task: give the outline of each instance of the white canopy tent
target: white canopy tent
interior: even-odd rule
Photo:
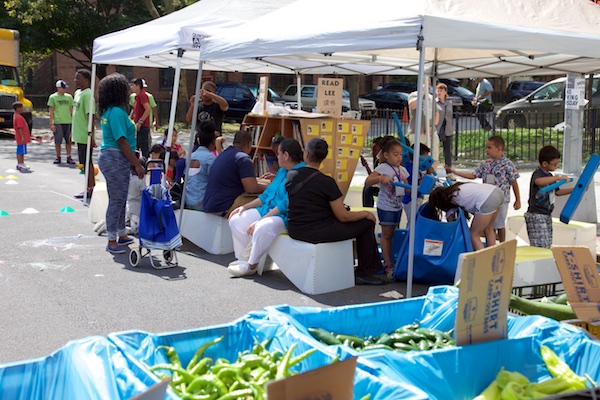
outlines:
[[[268,2],[202,0],[182,10],[146,24],[102,37],[94,41],[93,63],[165,67],[176,67],[175,83],[179,81],[179,68],[203,68],[228,71],[363,74],[419,74],[418,86],[421,91],[424,71],[428,70],[440,77],[506,76],[519,74],[536,75],[570,72],[588,73],[600,69],[597,50],[600,46],[600,7],[588,0],[499,0],[483,3],[477,0],[373,0],[367,3],[338,0],[307,0]],[[411,296],[412,254],[409,254],[409,283],[407,295]],[[169,129],[171,132],[175,109],[176,88],[175,84]],[[411,223],[414,224],[416,210],[412,209]],[[416,128],[418,132],[422,122],[419,117]],[[197,64],[191,62],[196,57]]]
[[[478,0],[372,0],[367,5],[339,0],[300,0],[227,33],[206,39],[201,57],[205,59],[259,58],[265,62],[271,57],[292,56],[297,59],[326,62],[330,59],[337,65],[376,65],[387,67],[387,72],[402,69],[409,69],[418,73],[418,109],[422,109],[424,73],[428,69],[432,75],[462,77],[520,74],[551,74],[565,72],[588,73],[600,69],[597,50],[600,44],[600,7],[588,0],[501,0],[483,3]],[[412,205],[409,229],[414,232],[418,178],[418,155],[415,151],[413,163]],[[409,235],[409,242],[407,298],[412,295],[412,278],[414,255],[414,235]],[[421,131],[421,113],[417,111],[416,132]],[[419,147],[419,135],[415,135],[415,148]]]

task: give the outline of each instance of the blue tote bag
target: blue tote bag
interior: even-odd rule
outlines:
[[[431,218],[428,203],[424,203],[418,210],[415,222],[415,228],[413,281],[417,283],[438,284],[453,284],[458,260],[459,254],[473,251],[469,230],[464,211],[459,208],[458,217],[455,221],[451,222],[438,221]],[[393,277],[396,280],[407,281],[409,240],[407,236],[399,251]],[[409,236],[413,233],[409,232]]]
[[[178,227],[170,196],[167,190],[159,185],[150,185],[147,189],[142,192],[140,212],[139,237],[141,246],[148,249],[163,250],[172,250],[182,245],[182,241]]]

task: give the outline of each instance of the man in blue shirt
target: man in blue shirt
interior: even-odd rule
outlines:
[[[203,204],[205,212],[214,213],[227,217],[232,210],[250,201],[265,190],[265,186],[258,184],[253,163],[250,154],[252,147],[252,135],[245,131],[237,131],[234,137],[233,145],[221,153],[215,160],[210,170]],[[242,194],[249,194],[255,196],[246,196]]]
[[[476,115],[480,122],[483,129],[487,131],[491,130],[491,126],[487,119],[487,113],[491,112],[494,108],[492,96],[493,91],[493,87],[490,82],[486,79],[481,77],[476,78],[477,85],[475,97],[472,104],[477,106],[476,111]]]

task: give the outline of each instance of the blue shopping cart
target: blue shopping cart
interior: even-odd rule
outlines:
[[[139,246],[132,246],[129,255],[129,262],[132,267],[137,267],[144,256],[149,255],[152,267],[156,269],[172,268],[178,266],[176,248],[182,245],[182,241],[168,189],[161,184],[163,168],[157,165],[164,164],[162,160],[149,160],[146,164],[146,168],[150,173],[150,184],[142,193],[140,211],[139,236]],[[166,264],[156,264],[151,252],[153,250],[162,250],[162,255]]]

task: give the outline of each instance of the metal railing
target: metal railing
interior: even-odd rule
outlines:
[[[486,158],[485,149],[485,144],[488,138],[493,135],[501,135],[506,142],[505,155],[514,161],[526,163],[536,163],[539,151],[543,146],[551,145],[562,151],[564,130],[564,112],[507,113],[496,119],[496,114],[492,112],[479,116],[472,113],[454,112],[454,132],[453,143],[455,160],[462,162],[478,162]],[[592,154],[600,152],[600,108],[592,108],[584,112],[582,153],[585,161]],[[391,135],[395,136],[399,133],[391,113],[396,112],[401,121],[403,110],[378,109],[376,116],[372,118],[366,146],[369,147],[374,139],[379,136]],[[489,130],[482,128],[480,117],[485,118],[491,126]],[[402,133],[407,134],[408,122],[402,122]]]

